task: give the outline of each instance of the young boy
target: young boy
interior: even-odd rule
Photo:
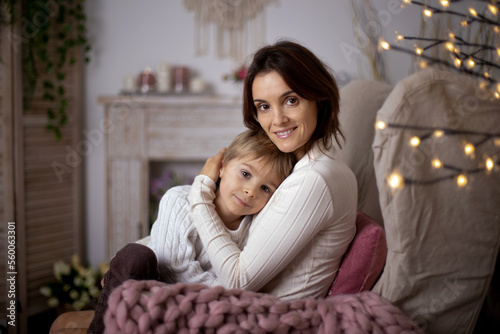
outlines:
[[[226,232],[230,235],[232,240],[242,248],[246,242],[247,232],[253,215],[259,212],[265,205],[281,182],[289,175],[296,161],[294,155],[281,152],[276,147],[264,133],[253,131],[246,131],[236,137],[224,154],[223,163],[220,173],[220,180],[214,203],[216,211],[226,227]],[[168,283],[202,283],[212,286],[217,285],[217,277],[211,269],[211,265],[189,215],[189,208],[188,197],[191,186],[180,186],[169,189],[161,200],[158,217],[151,230],[151,239],[148,245],[156,254],[160,275],[160,279]]]
[[[173,284],[178,283],[201,283],[211,286],[219,285],[217,279],[189,213],[190,208],[188,197],[191,185],[174,187],[168,190],[161,199],[157,219],[153,225],[147,247],[136,243],[129,244],[120,250],[110,262],[110,268],[103,278],[103,289],[100,294],[94,317],[87,332],[92,334],[104,332],[103,317],[107,309],[107,300],[113,289],[128,279],[144,280],[153,279]],[[220,175],[220,180],[214,203],[216,211],[225,225],[226,231],[234,242],[243,248],[247,240],[248,231],[252,216],[263,208],[279,185],[291,172],[296,161],[294,153],[282,153],[263,132],[247,130],[236,137],[224,153]]]

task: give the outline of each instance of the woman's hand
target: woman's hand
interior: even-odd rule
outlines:
[[[222,161],[223,155],[226,149],[224,146],[215,156],[208,158],[205,164],[200,173],[200,175],[205,175],[209,177],[215,182],[217,182],[220,172],[220,170],[222,166]]]

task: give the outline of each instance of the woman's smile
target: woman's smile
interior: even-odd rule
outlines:
[[[296,128],[291,128],[285,130],[273,132],[281,139],[283,139],[289,137]]]

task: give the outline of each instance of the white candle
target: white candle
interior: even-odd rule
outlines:
[[[123,80],[123,86],[122,88],[124,92],[132,92],[136,91],[137,88],[136,83],[136,77],[133,75],[127,75]]]

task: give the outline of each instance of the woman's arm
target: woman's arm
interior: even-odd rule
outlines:
[[[319,174],[311,170],[295,172],[284,181],[273,195],[266,207],[255,217],[250,228],[250,234],[247,244],[241,251],[225,231],[222,222],[216,213],[213,203],[215,196],[215,184],[212,179],[204,175],[197,176],[191,190],[189,198],[192,218],[218,277],[220,282],[229,287],[255,291],[260,289],[287,266],[297,255],[305,247],[333,216],[330,193],[326,184]]]

